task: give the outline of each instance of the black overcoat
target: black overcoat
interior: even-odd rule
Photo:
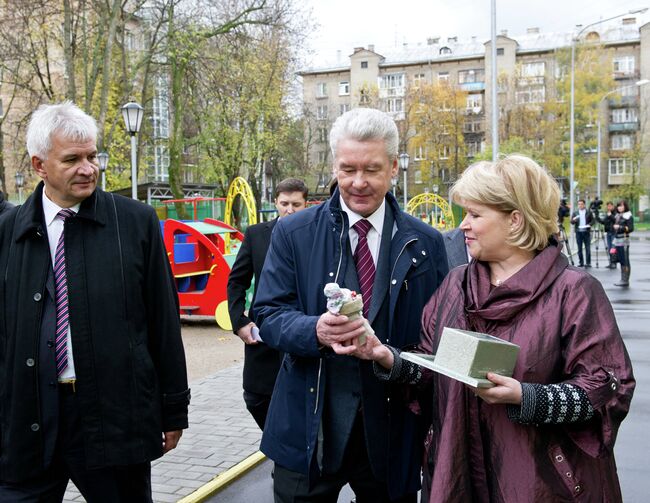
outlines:
[[[126,465],[152,460],[162,455],[161,432],[186,428],[189,397],[184,353],[180,332],[177,297],[155,210],[141,203],[97,190],[83,202],[76,217],[67,220],[65,226],[66,264],[73,352],[77,381],[77,394],[82,414],[83,434],[89,468]],[[52,411],[43,399],[56,385],[44,352],[43,338],[50,340],[55,336],[43,329],[42,318],[50,293],[45,283],[52,267],[43,213],[41,183],[23,206],[11,209],[0,221],[0,272],[3,276],[0,291],[0,480],[19,481],[39,475],[46,467],[45,447],[55,432],[45,426]]]

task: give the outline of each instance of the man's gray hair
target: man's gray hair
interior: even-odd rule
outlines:
[[[336,119],[332,127],[329,138],[330,142],[330,146],[333,158],[336,158],[337,148],[339,141],[346,139],[352,139],[358,141],[384,140],[388,158],[392,163],[397,157],[398,153],[399,135],[397,127],[393,119],[387,114],[379,110],[367,108],[355,108],[345,113]]]
[[[77,142],[96,140],[98,131],[95,119],[87,114],[69,100],[58,104],[42,105],[32,114],[26,133],[26,146],[30,157],[36,156],[41,159],[46,159],[51,147],[53,135],[58,133],[65,138]]]

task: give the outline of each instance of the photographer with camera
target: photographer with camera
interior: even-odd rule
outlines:
[[[576,242],[578,250],[579,267],[591,268],[591,247],[590,243],[591,233],[591,227],[593,220],[593,211],[586,209],[586,204],[584,199],[580,199],[578,202],[578,210],[574,212],[571,218],[571,222],[574,226],[576,237]],[[583,246],[585,250],[586,262],[585,262],[583,256]]]
[[[606,243],[609,260],[608,269],[616,269],[616,254],[613,245],[615,234],[614,227],[617,211],[612,201],[608,201],[606,204],[606,212],[602,217],[597,214],[596,216],[598,220],[603,226],[604,231],[606,235]]]

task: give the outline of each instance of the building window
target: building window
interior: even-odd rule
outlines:
[[[413,88],[417,88],[421,87],[422,84],[426,82],[424,73],[418,73],[413,76]]]
[[[368,62],[366,61],[361,61],[360,63],[360,67],[363,69],[367,69],[368,67]]]
[[[619,158],[610,158],[609,161],[609,175],[627,175],[632,174],[633,166],[635,172],[638,172],[638,166],[631,159]]]
[[[349,81],[342,81],[340,82],[339,83],[339,96],[346,96],[350,94],[350,88]]]
[[[392,74],[387,74],[380,77],[379,86],[381,90],[385,90],[387,96],[391,96],[402,95],[405,85],[405,77],[404,73],[396,73]]]
[[[439,72],[438,75],[438,82],[448,82],[449,80],[449,72]]]
[[[634,144],[634,136],[627,134],[619,134],[611,136],[611,150],[629,150],[633,148]]]
[[[152,115],[153,125],[153,137],[159,139],[169,139],[169,92],[167,78],[159,75],[156,80],[155,92],[152,107],[153,111]]]
[[[517,104],[542,103],[545,101],[545,88],[544,86],[536,88],[530,88],[522,90],[518,90],[515,94],[515,100]]]
[[[327,156],[327,152],[325,151],[319,151],[318,154],[318,163],[321,164],[325,164],[326,162]]]
[[[154,177],[155,181],[159,181],[163,182],[168,180],[168,170],[170,162],[169,151],[166,145],[157,145],[154,149],[154,169],[155,173]]]
[[[619,109],[613,109],[611,112],[611,123],[623,123],[638,122],[637,108],[621,108]]]
[[[327,128],[322,127],[317,129],[317,136],[318,142],[322,143],[326,143],[328,138],[327,137]]]
[[[622,57],[618,57],[613,59],[613,70],[615,74],[622,75],[633,74],[635,70],[635,56],[624,56]]]
[[[504,54],[504,48],[497,48],[496,52],[497,54],[497,56],[503,56]]]
[[[414,183],[417,184],[422,184],[422,171],[419,169],[418,169],[414,171]]]
[[[450,148],[448,145],[443,145],[440,150],[440,154],[439,158],[443,160],[447,159],[449,158],[451,149]]]
[[[317,87],[316,93],[316,97],[319,98],[327,97],[327,84],[324,82],[319,82],[321,83],[317,83],[316,87]]]
[[[440,47],[439,54],[442,55],[451,55],[452,53],[452,52],[451,48],[445,46],[441,48]]]
[[[342,115],[351,109],[351,108],[350,104],[340,104],[339,107],[339,115]]]
[[[618,88],[618,94],[622,97],[638,97],[639,95],[639,87],[634,85],[630,86],[631,85],[624,85],[624,86]]]
[[[458,84],[472,83],[485,82],[485,73],[483,69],[473,69],[471,70],[463,70],[458,72]]]
[[[328,109],[327,105],[321,105],[317,107],[317,111],[316,118],[319,120],[326,120],[328,115]]]
[[[385,111],[391,113],[396,113],[404,111],[403,104],[403,98],[389,98],[385,100]]]
[[[464,129],[465,133],[480,133],[482,130],[481,126],[483,122],[479,121],[467,121],[469,122],[465,122]]]
[[[424,146],[417,146],[414,150],[414,160],[417,161],[421,161],[425,159],[426,159],[426,151]]]
[[[524,63],[520,66],[519,71],[519,77],[543,77],[545,74],[545,61],[534,62]]]
[[[466,143],[467,153],[467,157],[474,157],[481,152],[481,142],[479,141],[471,141]]]
[[[479,113],[482,109],[482,94],[468,94],[466,100],[466,107],[469,112],[475,113]]]

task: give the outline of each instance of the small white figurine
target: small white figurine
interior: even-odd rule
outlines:
[[[327,307],[328,311],[334,314],[339,314],[346,315],[349,320],[355,320],[362,316],[363,304],[362,295],[350,290],[346,288],[342,288],[336,283],[327,283],[324,288],[324,293],[327,298]],[[366,319],[363,324],[367,334],[374,335],[374,331]],[[364,344],[366,340],[366,335],[363,335],[358,338],[360,344]]]

